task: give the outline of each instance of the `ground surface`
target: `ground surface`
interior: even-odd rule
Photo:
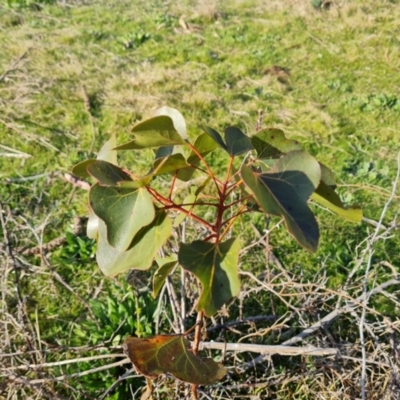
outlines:
[[[0,6],[0,186],[2,245],[1,251],[0,398],[100,398],[125,371],[121,366],[79,376],[73,375],[117,361],[118,359],[77,360],[82,357],[122,353],[119,346],[126,334],[150,335],[156,331],[154,315],[159,300],[137,291],[148,276],[136,276],[130,286],[124,278],[104,279],[94,262],[94,243],[85,237],[80,225],[87,212],[87,193],[64,180],[73,165],[95,154],[113,132],[121,142],[128,137],[130,127],[165,104],[180,110],[186,118],[190,136],[198,134],[198,124],[205,123],[217,129],[236,124],[251,136],[255,130],[259,109],[263,112],[263,125],[281,128],[335,172],[344,203],[361,205],[369,222],[353,225],[316,208],[322,231],[322,243],[316,256],[301,250],[284,229],[275,229],[268,240],[275,257],[265,266],[265,248],[254,248],[243,255],[241,269],[274,281],[264,286],[244,275],[242,297],[231,305],[229,318],[218,317],[216,323],[245,317],[274,315],[277,320],[235,325],[235,330],[221,333],[210,328],[209,339],[237,342],[245,334],[249,343],[281,344],[338,308],[343,311],[339,318],[308,336],[306,341],[315,345],[340,349],[342,357],[275,357],[254,368],[230,376],[216,386],[204,389],[203,398],[322,399],[395,399],[399,392],[399,294],[396,282],[381,291],[370,292],[397,277],[400,270],[400,241],[398,216],[400,191],[396,178],[400,137],[400,47],[399,36],[400,4],[396,1],[249,1],[187,1],[183,2],[145,1],[67,1],[49,4],[15,0],[3,0]],[[124,381],[107,395],[114,399],[139,398],[145,380],[138,376]],[[185,388],[170,380],[157,382],[155,398],[185,398]],[[255,231],[263,233],[265,220],[256,218],[236,228],[244,232],[243,242],[251,244]],[[239,366],[251,359],[247,353],[235,358],[229,353],[223,362],[228,366]],[[167,317],[163,316],[159,332],[172,332]],[[361,307],[363,290],[370,293],[367,306]],[[384,209],[382,229],[374,232]],[[342,308],[356,299],[354,309]],[[147,160],[135,159],[134,163],[140,167]],[[55,246],[42,247],[60,237]],[[216,158],[212,164],[218,169],[220,161]],[[61,366],[66,359],[75,361]]]

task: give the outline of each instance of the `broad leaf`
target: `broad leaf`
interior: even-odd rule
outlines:
[[[201,241],[195,241],[189,244],[181,243],[178,255],[178,259],[181,266],[194,274],[200,280],[202,287],[202,292],[196,308],[200,311],[204,310],[207,316],[211,316],[217,312],[221,307],[233,297],[238,295],[240,288],[240,283],[238,275],[238,258],[240,247],[239,240],[233,238],[218,244]]]
[[[89,159],[79,163],[73,167],[71,172],[76,176],[82,179],[85,179],[90,177],[90,175],[87,170],[87,167],[97,161],[95,160],[97,159]]]
[[[207,134],[203,133],[197,137],[193,146],[199,154],[203,157],[215,150],[218,146],[216,142]],[[194,167],[188,167],[179,171],[178,176],[178,180],[186,181],[190,180],[194,173],[196,169],[195,167],[198,167],[201,161],[197,153],[192,150],[186,162]]]
[[[261,130],[251,137],[251,142],[255,149],[257,153],[257,157],[260,159],[279,158],[283,154],[296,150],[302,150],[301,146],[297,141],[288,139],[285,137],[284,132],[278,129],[272,129],[270,128]]]
[[[311,199],[316,202],[327,208],[345,219],[351,222],[357,223],[362,221],[363,215],[362,210],[357,208],[346,208],[343,204],[339,196],[335,191],[336,186],[336,182],[332,171],[327,167],[324,164],[320,163],[321,171],[321,181],[315,192],[312,194]]]
[[[154,160],[155,160],[169,156],[173,154],[174,146],[164,146],[162,147],[161,147],[156,150],[153,151],[155,151],[155,155]]]
[[[323,163],[319,162],[321,170],[321,182],[325,183],[328,186],[333,189],[335,189],[337,185],[335,180],[333,172],[326,166]]]
[[[301,151],[292,151],[279,159],[273,168],[269,173],[258,173],[253,171],[248,167],[244,166],[240,172],[245,183],[253,193],[255,198],[265,213],[278,215],[283,217],[288,230],[301,246],[312,252],[316,251],[318,247],[319,235],[319,230],[317,222],[314,215],[308,206],[307,201],[319,184],[321,175],[321,170],[318,162],[308,153]]]
[[[211,358],[204,358],[194,355],[190,348],[190,342],[181,335],[159,335],[152,337],[143,339],[130,336],[126,338],[123,346],[124,350],[137,370],[148,378],[155,378],[161,374],[168,373],[182,381],[198,385],[205,385],[214,384],[225,376],[227,371],[222,364],[214,362]]]
[[[153,290],[152,294],[155,299],[165,282],[168,276],[176,266],[178,262],[177,257],[174,255],[173,257],[163,258],[156,258],[156,261],[159,267],[156,271],[153,276]]]
[[[87,226],[86,230],[87,234],[87,237],[91,239],[97,239],[98,232],[99,226],[99,219],[93,211],[91,210],[89,214]]]
[[[144,270],[149,269],[157,253],[167,240],[171,234],[172,230],[172,225],[170,220],[164,211],[157,211],[156,216],[152,223],[140,230],[133,240],[128,250],[123,252],[116,249],[109,244],[107,240],[107,232],[105,223],[99,219],[99,231],[96,256],[97,262],[103,273],[107,276],[114,276],[130,269],[137,269]]]
[[[215,130],[207,126],[202,126],[202,128],[220,147],[227,151],[227,147],[222,138],[220,134]]]
[[[177,153],[163,158],[156,159],[153,165],[153,168],[150,174],[153,175],[160,175],[164,174],[173,173],[184,168],[189,167],[183,155],[179,153]]]
[[[225,129],[225,140],[228,152],[231,156],[235,156],[249,151],[253,149],[253,146],[249,137],[244,134],[239,128],[235,127],[229,127]]]
[[[108,162],[112,164],[117,165],[117,153],[113,149],[116,145],[116,137],[114,133],[109,140],[103,145],[99,152],[97,156],[97,160],[100,160]],[[92,239],[97,239],[98,232],[99,226],[99,219],[91,209],[89,215],[87,227],[87,236]]]
[[[113,149],[117,146],[116,137],[114,133],[109,140],[103,145],[99,152],[97,156],[97,160],[107,161],[108,162],[115,165],[118,165],[117,160],[117,152]]]
[[[129,189],[114,187],[107,187],[96,184],[91,188],[89,198],[91,207],[95,214],[104,221],[107,227],[107,239],[110,245],[121,251],[127,250],[133,239],[140,229],[150,224],[155,217],[155,209],[151,197],[145,188],[133,189]]]
[[[363,215],[362,210],[357,208],[346,208],[343,204],[338,194],[331,188],[322,181],[316,190],[312,195],[311,199],[324,206],[335,213],[347,220],[351,222],[357,223],[362,221]]]
[[[175,129],[182,138],[186,140],[188,139],[186,124],[185,120],[183,116],[179,111],[175,109],[170,107],[165,106],[163,107],[162,107],[156,111],[155,115],[160,116],[162,116],[161,115],[170,117],[173,123]]]
[[[133,140],[123,145],[116,147],[115,150],[140,149],[174,145],[181,144],[186,144],[185,140],[178,133],[175,128],[172,120],[170,117],[161,115],[142,122],[133,127],[132,130],[134,136]]]
[[[96,159],[106,161],[115,165],[117,165],[117,153],[112,150],[116,145],[116,140],[115,135],[112,135],[110,139],[103,145],[98,154]],[[96,161],[95,159],[88,159],[74,166],[72,170],[73,174],[83,179],[90,177],[90,175],[87,170],[87,167]]]
[[[87,170],[90,175],[98,181],[100,185],[107,186],[116,186],[119,182],[128,181],[132,181],[131,176],[123,170],[117,166],[105,161],[99,160],[94,162],[87,166]]]

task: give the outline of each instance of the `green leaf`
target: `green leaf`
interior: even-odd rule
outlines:
[[[105,186],[116,186],[119,182],[126,181],[133,181],[130,175],[120,168],[106,161],[99,160],[94,162],[87,166],[87,170],[90,175],[98,181],[100,185]]]
[[[321,170],[321,182],[325,183],[328,186],[333,189],[335,189],[337,185],[336,184],[336,183],[333,172],[326,166],[323,163],[319,162]]]
[[[353,207],[346,208],[343,204],[339,196],[335,191],[336,183],[333,172],[327,167],[324,164],[320,163],[321,171],[321,182],[311,197],[312,200],[327,208],[338,215],[351,222],[357,223],[362,221],[363,215],[362,210],[358,208],[351,208]]]
[[[220,147],[227,151],[227,147],[222,138],[220,134],[215,130],[207,126],[202,126],[202,128],[218,145]]]
[[[117,146],[116,138],[115,134],[112,134],[111,138],[103,145],[99,152],[97,156],[97,160],[107,161],[108,162],[115,165],[118,165],[117,158],[117,152],[113,149]]]
[[[161,115],[142,122],[133,127],[132,131],[134,135],[134,139],[127,143],[116,147],[115,150],[140,149],[182,144],[186,144],[185,140],[178,133],[175,128],[172,120],[170,117]]]
[[[156,216],[152,223],[140,230],[133,240],[128,250],[123,252],[116,249],[109,244],[107,240],[107,232],[105,223],[101,220],[99,222],[99,231],[96,256],[97,262],[100,268],[105,275],[111,277],[130,269],[137,269],[144,270],[149,269],[157,253],[171,235],[172,231],[172,225],[170,220],[164,211],[156,211]]]
[[[117,165],[117,153],[112,150],[116,145],[116,140],[115,135],[112,135],[110,139],[104,144],[100,150],[96,159],[106,161],[112,164]],[[93,159],[88,159],[74,166],[72,170],[73,174],[83,179],[90,177],[90,175],[87,170],[87,167],[92,164],[97,160]]]
[[[141,188],[134,190],[115,187],[106,187],[96,184],[91,188],[89,198],[91,207],[95,214],[104,221],[107,227],[107,239],[110,245],[123,252],[128,249],[133,239],[140,229],[150,224],[155,217],[155,209],[151,197],[145,188]]]
[[[252,143],[249,137],[244,134],[239,128],[235,127],[229,127],[225,129],[225,140],[227,147],[227,151],[231,156],[235,156],[249,151],[253,149]]]
[[[152,294],[155,299],[164,284],[164,283],[168,276],[176,266],[178,262],[177,257],[173,256],[174,257],[162,258],[156,258],[156,261],[159,267],[153,276],[153,290]]]
[[[97,161],[95,160],[97,159],[88,159],[86,160],[81,162],[77,164],[73,167],[71,172],[76,176],[82,179],[85,179],[90,177],[90,175],[87,170],[87,167]]]
[[[251,139],[251,142],[255,149],[257,153],[257,157],[260,159],[279,158],[283,154],[296,150],[302,150],[301,146],[297,141],[288,139],[285,136],[283,131],[278,129],[269,128],[258,131]]]
[[[159,148],[155,151],[155,155],[154,160],[155,160],[169,156],[173,154],[174,146],[164,146]]]
[[[123,346],[124,351],[128,356],[135,367],[140,373],[150,378],[155,378],[162,374],[168,373],[182,381],[198,385],[205,385],[214,384],[225,376],[227,372],[223,365],[214,361],[210,358],[204,358],[194,355],[190,348],[190,342],[181,335],[157,335],[157,336],[146,338],[138,338],[131,336],[127,337]]]
[[[116,145],[116,137],[114,133],[109,140],[103,145],[99,152],[97,156],[97,160],[100,160],[108,162],[112,164],[117,165],[117,153],[113,149]],[[99,218],[96,216],[92,210],[90,210],[87,227],[87,236],[92,239],[97,239],[98,233],[99,222]],[[90,176],[87,172],[86,173]]]
[[[213,151],[219,146],[217,144],[208,134],[204,133],[197,137],[193,146],[202,157],[204,157]],[[186,181],[190,180],[197,168],[193,168],[199,166],[201,161],[197,153],[192,150],[186,162],[194,167],[188,167],[179,171],[177,176],[179,180]]]
[[[153,169],[150,174],[152,175],[160,175],[164,174],[173,173],[188,166],[188,165],[183,155],[179,153],[178,153],[162,158],[156,159],[153,165]]]
[[[193,145],[193,146],[202,157],[204,157],[213,151],[219,146],[217,144],[208,134],[204,133],[197,137]],[[193,165],[198,166],[200,162],[200,159],[196,152],[192,150],[187,160],[188,163]]]
[[[87,234],[87,237],[91,239],[97,239],[98,232],[99,226],[99,219],[96,215],[91,209],[90,211],[86,230]]]
[[[186,140],[188,139],[186,124],[185,120],[183,116],[179,111],[175,109],[170,107],[164,106],[157,110],[156,113],[157,116],[161,116],[161,115],[170,117],[173,123],[174,128],[183,139]]]
[[[195,241],[189,244],[181,243],[178,255],[178,259],[181,266],[194,274],[200,280],[202,287],[202,292],[197,307],[199,311],[203,310],[207,316],[211,316],[217,312],[221,307],[233,297],[238,295],[240,288],[240,283],[238,275],[238,260],[240,245],[238,239],[233,238],[218,244],[201,241]]]
[[[307,203],[308,199],[315,190],[319,184],[321,174],[321,170],[318,162],[308,153],[301,151],[292,151],[279,159],[269,173],[258,173],[245,166],[242,167],[241,174],[245,183],[253,193],[255,198],[265,213],[270,214],[278,215],[283,217],[288,230],[301,246],[312,252],[316,251],[318,247],[319,235],[319,230],[317,222]]]

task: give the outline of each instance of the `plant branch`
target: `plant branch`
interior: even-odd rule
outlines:
[[[221,192],[221,191],[219,187],[219,184],[221,184],[215,176],[208,164],[205,160],[201,153],[191,144],[189,142],[189,146],[194,153],[198,156],[201,161],[205,166],[208,174],[213,180],[215,184],[217,190],[219,195]]]
[[[211,231],[215,230],[214,229],[213,225],[212,225],[200,217],[195,214],[193,214],[191,210],[187,210],[181,205],[177,204],[161,195],[153,189],[149,187],[147,187],[147,189],[152,196],[163,205],[165,209],[174,209],[185,214],[189,217],[198,222],[207,228]]]
[[[312,346],[302,347],[293,347],[282,345],[261,345],[249,343],[233,343],[211,342],[201,342],[198,350],[206,350],[206,349],[241,352],[254,352],[269,356],[276,354],[284,356],[311,355],[309,356],[335,355],[339,355],[339,350],[335,348],[320,348]]]
[[[37,369],[54,367],[59,366],[76,363],[82,362],[86,362],[95,360],[118,357],[123,358],[127,358],[122,352],[117,354],[106,354],[88,357],[83,357],[55,362],[44,363],[36,364],[26,364],[14,366],[7,366],[6,371],[14,370],[24,370]]]
[[[117,367],[126,364],[131,363],[131,360],[128,358],[124,358],[124,359],[114,363],[84,371],[68,375],[63,375],[56,377],[52,377],[39,379],[35,379],[27,381],[23,378],[17,376],[11,377],[12,381],[19,383],[27,383],[31,385],[35,385],[44,383],[52,381],[65,381],[70,379],[84,376],[101,371]]]

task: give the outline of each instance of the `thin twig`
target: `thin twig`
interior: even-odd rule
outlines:
[[[249,343],[233,343],[211,342],[201,342],[199,346],[199,350],[204,350],[208,349],[225,351],[246,352],[253,352],[270,356],[271,355],[278,354],[284,356],[310,355],[314,356],[331,355],[338,355],[340,351],[336,348],[318,348],[313,346],[301,347],[294,347],[282,345],[261,345]]]
[[[378,235],[384,218],[389,207],[394,198],[400,177],[400,150],[397,159],[397,172],[395,180],[394,180],[391,194],[383,209],[374,233],[368,244],[367,250],[368,256],[363,282],[363,289],[364,305],[367,305],[371,295],[368,291],[368,282],[369,272],[371,268],[374,251],[373,247],[379,239]],[[365,342],[364,331],[366,312],[366,307],[363,307],[359,325],[359,330],[361,345],[362,360],[361,385],[361,394],[362,400],[366,400],[366,389],[367,371],[366,362],[367,358]],[[379,291],[383,291],[381,287]]]
[[[56,377],[52,377],[40,379],[36,379],[27,381],[29,385],[35,385],[45,383],[52,381],[63,381],[84,376],[101,371],[106,370],[127,364],[132,362],[129,358],[124,358],[124,359],[114,363],[99,367],[88,370],[81,372],[68,375],[63,375]],[[25,383],[25,379],[21,379],[21,377],[15,376],[9,376],[15,382]]]
[[[353,302],[350,302],[344,306],[336,309],[318,321],[318,322],[307,328],[297,335],[286,341],[281,344],[283,346],[291,346],[302,341],[313,333],[318,330],[325,325],[328,325],[334,321],[341,314],[350,312],[356,308],[366,298],[364,293]],[[400,285],[400,279],[393,279],[383,283],[370,291],[367,297],[370,297],[375,294],[388,287],[396,285]],[[265,361],[268,357],[261,355],[249,363],[244,364],[241,368],[246,370],[261,362]]]
[[[55,362],[44,363],[38,364],[26,364],[15,366],[7,367],[6,370],[22,370],[37,369],[46,368],[65,365],[70,364],[82,362],[86,362],[94,360],[110,358],[118,357],[125,358],[127,357],[122,353],[116,354],[106,354],[88,357],[83,357],[72,359]],[[0,368],[0,370],[4,368]]]

